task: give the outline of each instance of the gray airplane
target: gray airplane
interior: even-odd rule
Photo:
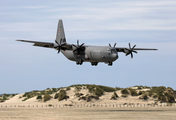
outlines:
[[[42,42],[23,40],[17,40],[17,41],[33,43],[35,44],[32,46],[36,46],[49,48],[53,48],[59,51],[58,52],[58,53],[61,51],[63,55],[67,58],[72,61],[75,61],[77,65],[82,65],[83,62],[90,62],[92,66],[97,66],[98,63],[101,62],[107,63],[110,66],[112,66],[113,62],[117,59],[118,59],[118,52],[123,52],[127,55],[131,55],[131,58],[133,58],[133,52],[137,54],[136,50],[158,50],[156,49],[137,48],[135,48],[136,46],[135,44],[132,48],[129,42],[129,48],[123,47],[114,47],[116,46],[116,42],[112,47],[109,43],[109,46],[92,46],[84,45],[84,43],[83,42],[80,46],[79,41],[80,40],[77,40],[77,44],[70,44],[66,42],[66,39],[64,31],[63,23],[61,19],[60,18],[58,25],[56,37],[55,43]]]

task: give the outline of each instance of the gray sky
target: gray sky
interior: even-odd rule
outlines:
[[[0,3],[0,59],[0,93],[21,93],[36,90],[42,90],[48,88],[55,88],[68,86],[74,84],[95,84],[116,87],[128,87],[136,85],[161,86],[171,87],[176,89],[176,53],[175,55],[176,49],[176,0],[150,0],[144,1],[132,0],[83,0],[69,0],[63,1],[29,0],[7,0],[5,1],[1,0]],[[53,49],[34,47],[29,43],[23,43],[15,41],[17,39],[23,39],[37,41],[54,42],[56,35],[57,24],[59,19],[63,19],[67,43],[76,43],[78,38],[82,44],[83,42],[87,45],[101,45],[105,46],[110,43],[113,44],[116,42],[118,47],[128,47],[129,42],[133,45],[137,44],[137,47],[152,48],[160,49],[157,51],[139,51],[138,54],[134,54],[134,58],[132,60],[129,55],[126,57],[124,53],[119,53],[119,58],[110,68],[107,64],[101,63],[96,67],[92,67],[90,63],[85,63],[81,66],[77,66],[74,62],[68,60],[61,54],[57,54],[57,51]]]

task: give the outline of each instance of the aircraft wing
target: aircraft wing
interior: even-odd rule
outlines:
[[[55,44],[55,43],[41,42],[36,41],[22,40],[15,40],[18,41],[25,42],[34,43],[33,46],[43,47],[48,48],[54,48]],[[67,45],[63,45],[62,48],[66,50],[72,50],[72,45],[70,44],[65,44]]]
[[[21,40],[15,40],[18,41],[25,42],[34,43],[33,46],[37,46],[41,47],[52,48],[54,47],[54,43],[42,42],[35,41]]]
[[[135,48],[132,50],[159,50],[157,49],[145,48]],[[124,48],[115,47],[117,48],[115,48],[117,52],[125,52],[125,48],[126,50],[125,46]],[[128,48],[127,47],[127,49],[128,49]]]

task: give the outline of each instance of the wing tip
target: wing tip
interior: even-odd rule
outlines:
[[[22,40],[15,40],[18,41],[24,41]]]

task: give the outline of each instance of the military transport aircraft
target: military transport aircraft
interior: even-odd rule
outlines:
[[[66,39],[64,31],[63,23],[61,19],[60,19],[58,23],[58,25],[56,37],[55,43],[42,42],[25,40],[17,40],[17,41],[33,43],[35,44],[32,46],[36,46],[49,48],[53,48],[59,51],[58,52],[58,53],[61,51],[65,57],[72,61],[75,61],[77,65],[82,65],[83,62],[90,62],[92,66],[97,66],[98,63],[101,62],[107,63],[110,66],[112,66],[113,62],[117,59],[118,59],[118,52],[123,52],[127,55],[131,55],[131,58],[133,58],[133,52],[137,54],[136,50],[158,50],[156,49],[137,48],[135,48],[136,46],[135,44],[132,48],[129,42],[129,48],[123,47],[116,47],[116,42],[112,47],[110,43],[109,46],[92,46],[84,45],[84,43],[83,42],[80,46],[79,41],[80,40],[77,40],[77,44],[70,44],[66,42]]]

